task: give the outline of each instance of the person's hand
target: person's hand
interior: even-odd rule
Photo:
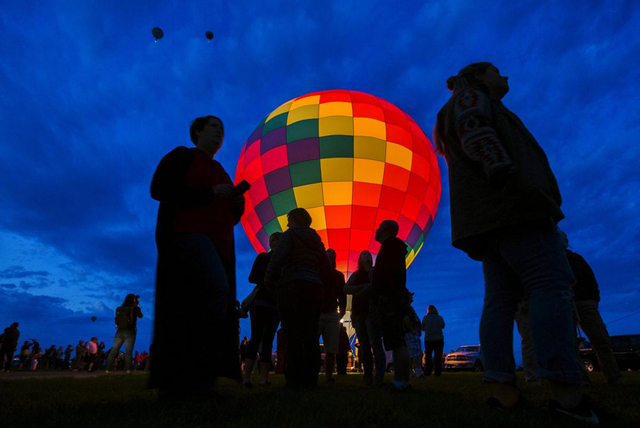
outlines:
[[[213,189],[214,195],[218,197],[231,198],[231,197],[233,193],[233,186],[228,184],[221,184],[213,187]]]

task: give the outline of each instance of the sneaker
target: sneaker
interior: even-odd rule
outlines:
[[[246,389],[251,389],[253,385],[252,384],[250,379],[246,379],[243,383],[243,387]]]
[[[491,408],[495,410],[506,411],[520,409],[525,409],[528,405],[528,401],[522,394],[518,394],[518,398],[516,402],[513,406],[507,407],[502,404],[497,398],[491,397],[487,399],[486,404]]]
[[[109,370],[105,370],[105,374],[109,374],[112,372]]]
[[[587,396],[583,396],[581,402],[576,407],[569,409],[563,407],[556,400],[549,400],[549,408],[552,413],[560,414],[588,423],[596,425],[599,424],[599,419],[592,409],[589,400]]]
[[[262,386],[271,386],[271,381],[261,382],[263,381],[259,382],[259,385]]]
[[[390,387],[391,391],[396,392],[406,392],[413,391],[413,388],[410,382],[402,382],[394,380],[390,385]]]
[[[127,370],[127,374],[131,374],[134,372],[131,370]]]

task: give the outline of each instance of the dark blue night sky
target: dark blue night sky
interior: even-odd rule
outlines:
[[[333,2],[29,1],[5,1],[0,11],[0,328],[19,320],[23,339],[36,338],[45,346],[64,345],[97,336],[109,346],[114,334],[113,312],[129,291],[140,294],[145,317],[140,324],[136,349],[149,349],[156,255],[154,236],[157,203],[149,195],[150,179],[161,157],[177,145],[190,145],[188,127],[195,117],[213,113],[225,120],[226,138],[218,159],[233,176],[241,147],[258,122],[282,102],[313,91],[332,89],[359,90],[385,99],[408,112],[429,136],[438,110],[450,97],[444,81],[471,61],[492,61],[509,79],[511,90],[503,102],[518,114],[546,151],[561,188],[566,218],[560,225],[569,235],[571,247],[590,263],[602,288],[601,312],[611,334],[640,333],[640,206],[639,137],[640,133],[640,4],[634,1],[411,1],[402,3],[342,0]],[[415,309],[420,315],[433,303],[446,320],[445,350],[477,342],[483,291],[481,266],[450,246],[449,200],[445,161],[439,159],[444,188],[439,212],[424,247],[408,271],[408,288],[416,292]],[[240,225],[236,230],[240,300],[251,290],[246,278],[256,255]],[[162,26],[166,37],[154,44],[151,27]],[[242,335],[249,334],[249,322],[242,322]],[[206,30],[215,32],[214,40],[207,43]]]

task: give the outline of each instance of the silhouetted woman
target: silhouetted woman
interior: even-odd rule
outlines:
[[[283,328],[287,336],[286,357],[287,365],[285,374],[287,387],[317,387],[320,357],[318,331],[323,291],[323,281],[329,281],[332,269],[321,239],[314,229],[310,227],[312,220],[308,212],[302,208],[296,208],[288,213],[288,230],[281,235],[279,244],[274,250],[268,265],[264,281],[268,288],[276,291],[278,308]]]
[[[248,344],[246,354],[244,386],[251,387],[251,375],[255,364],[256,356],[260,347],[260,369],[261,375],[260,386],[269,386],[269,373],[271,366],[271,361],[273,341],[278,326],[280,322],[277,310],[275,292],[266,288],[263,283],[268,264],[271,258],[272,252],[278,245],[281,233],[275,231],[269,238],[270,252],[259,254],[254,262],[249,277],[249,282],[256,284],[259,288],[256,296],[249,310],[251,325],[251,338]]]
[[[560,191],[544,151],[518,117],[504,106],[501,100],[509,90],[508,79],[491,63],[483,62],[469,65],[447,80],[447,86],[454,94],[438,114],[434,134],[436,150],[446,158],[449,174],[450,208],[453,246],[464,251],[474,260],[482,261],[485,280],[485,298],[479,333],[484,361],[484,381],[492,384],[494,396],[490,404],[497,407],[511,407],[519,402],[519,393],[515,386],[515,363],[513,355],[513,323],[520,290],[523,286],[529,294],[530,326],[540,367],[538,376],[549,380],[557,408],[583,413],[591,418],[591,411],[584,410],[579,387],[581,382],[580,363],[574,350],[571,289],[574,278],[559,239],[556,224],[562,217]]]
[[[105,372],[108,373],[113,369],[113,361],[118,355],[121,347],[124,342],[125,348],[125,362],[127,373],[132,373],[132,355],[135,344],[137,329],[137,319],[143,316],[139,303],[139,296],[132,294],[128,294],[125,299],[122,305],[116,309],[116,318],[117,331],[114,337],[114,342],[107,358],[106,368]]]
[[[244,198],[234,192],[232,180],[222,166],[214,158],[223,143],[224,127],[219,117],[207,116],[195,119],[190,129],[190,137],[196,148],[178,147],[164,157],[155,172],[151,186],[151,196],[160,202],[156,234],[158,254],[155,319],[150,385],[161,390],[161,395],[169,398],[212,393],[216,375],[222,375],[241,380],[238,358],[238,322],[236,314],[235,257],[233,228],[239,221],[244,209]],[[187,357],[176,365],[177,354]]]
[[[422,329],[424,332],[424,339],[426,356],[425,359],[425,375],[430,376],[432,372],[432,365],[436,367],[434,371],[435,376],[440,376],[442,372],[442,356],[444,345],[443,329],[446,327],[443,318],[439,315],[435,306],[429,304],[427,313],[422,320]]]
[[[374,358],[372,354],[372,348],[370,334],[370,323],[369,319],[370,299],[370,284],[373,271],[373,259],[371,254],[367,249],[360,253],[358,261],[358,269],[352,273],[344,288],[344,293],[352,295],[351,312],[351,317],[352,325],[356,331],[359,344],[359,355],[364,373],[364,383],[370,386],[373,382],[373,368]],[[381,353],[376,353],[376,372],[380,372],[384,376],[386,360],[383,348]],[[383,360],[380,365],[379,355],[382,355]]]

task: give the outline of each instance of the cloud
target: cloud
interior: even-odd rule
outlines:
[[[23,278],[34,277],[49,276],[49,272],[45,271],[30,271],[26,270],[21,266],[12,266],[7,268],[0,271],[0,279],[10,279]]]

